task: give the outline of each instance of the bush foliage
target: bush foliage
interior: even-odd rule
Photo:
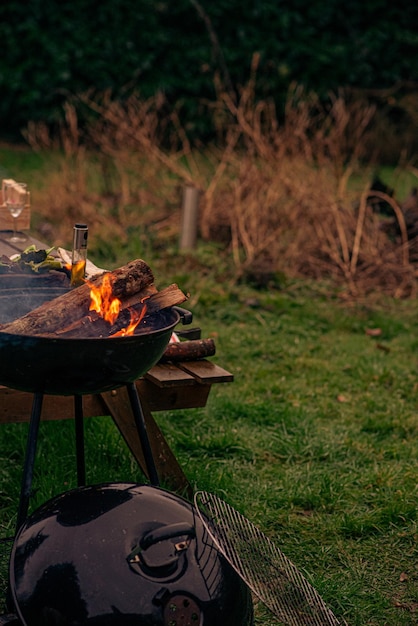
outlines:
[[[2,6],[0,29],[2,45],[0,71],[2,135],[15,133],[30,120],[53,122],[62,115],[62,104],[72,95],[94,88],[99,91],[110,90],[119,97],[136,92],[144,99],[162,92],[171,106],[178,106],[190,131],[200,137],[212,132],[211,121],[201,109],[201,101],[216,99],[215,82],[230,93],[236,93],[247,81],[252,58],[255,53],[261,55],[255,93],[259,99],[272,98],[280,105],[284,105],[289,85],[295,82],[320,94],[346,86],[371,90],[393,107],[412,85],[418,74],[418,36],[414,30],[418,9],[415,4],[402,0],[392,4],[377,0],[366,3],[355,1],[343,6],[338,1],[285,3],[262,0],[220,0],[214,4],[203,0],[151,1],[107,0],[97,3],[75,0],[65,3],[49,0],[33,0],[26,4],[10,0]]]

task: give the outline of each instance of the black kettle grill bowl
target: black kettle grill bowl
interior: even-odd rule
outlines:
[[[159,361],[169,342],[174,328],[181,318],[177,309],[173,307],[144,318],[139,334],[129,336],[110,338],[58,338],[18,335],[0,332],[0,384],[12,388],[28,392],[56,395],[78,395],[98,393],[111,390],[133,382],[144,374]]]

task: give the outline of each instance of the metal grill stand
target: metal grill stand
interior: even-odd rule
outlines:
[[[39,428],[44,394],[38,391],[34,394],[27,440],[25,457],[16,526],[16,533],[27,517],[31,493]],[[135,384],[130,382],[126,386],[133,415],[140,442],[143,450],[146,467],[150,481],[153,486],[160,486],[159,478],[148,435],[143,411]],[[77,486],[84,486],[86,482],[84,434],[84,419],[82,401],[82,396],[74,394],[74,407],[77,476]]]

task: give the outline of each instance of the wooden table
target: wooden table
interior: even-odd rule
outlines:
[[[234,375],[206,359],[200,361],[157,364],[145,375],[135,383],[144,415],[148,435],[159,479],[163,485],[180,494],[190,496],[192,492],[189,482],[152,415],[157,411],[205,407],[213,384],[232,382]],[[145,475],[149,478],[142,448],[135,423],[126,388],[122,387],[109,392],[93,395],[82,396],[84,417],[110,415]],[[12,423],[29,421],[33,398],[32,394],[0,386],[0,423]],[[57,396],[45,395],[42,408],[42,420],[74,418],[74,400],[72,396]],[[32,237],[24,244],[11,244],[5,240],[7,233],[0,232],[0,253],[9,256],[24,248],[33,243],[42,249],[46,246]]]

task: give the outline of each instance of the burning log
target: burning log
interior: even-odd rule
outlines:
[[[216,351],[214,339],[209,338],[207,339],[192,340],[169,343],[163,355],[160,360],[160,363],[184,361],[194,361],[214,355]]]
[[[0,331],[12,334],[31,335],[47,335],[59,332],[63,328],[67,327],[88,316],[91,306],[91,295],[92,289],[100,289],[107,279],[110,285],[112,297],[125,304],[125,308],[143,299],[156,291],[154,284],[154,277],[151,269],[145,261],[139,259],[131,262],[113,271],[96,276],[90,281],[44,304],[20,318],[0,327]],[[179,303],[187,299],[182,293]],[[173,306],[173,302],[163,305],[158,308],[166,306]]]
[[[69,325],[61,328],[53,333],[49,333],[48,336],[74,338],[77,337],[109,337],[123,334],[123,329],[127,328],[131,324],[140,323],[145,316],[152,314],[166,308],[182,304],[187,298],[177,285],[173,284],[163,290],[156,292],[150,288],[145,289],[138,293],[123,301],[121,310],[113,323],[109,323],[95,311],[91,311],[82,318],[77,320]]]

